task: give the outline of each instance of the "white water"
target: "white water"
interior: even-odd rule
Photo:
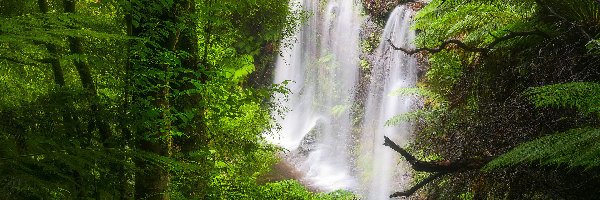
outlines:
[[[410,97],[394,96],[388,95],[393,91],[400,88],[414,87],[416,82],[417,68],[416,59],[407,55],[400,51],[394,50],[386,39],[390,39],[396,46],[407,48],[413,48],[411,43],[415,37],[415,33],[409,29],[412,18],[412,12],[403,6],[399,6],[391,14],[386,24],[380,45],[376,51],[376,62],[371,74],[371,83],[369,87],[369,93],[365,107],[365,114],[361,138],[360,155],[360,160],[367,160],[361,163],[363,171],[366,175],[363,181],[369,184],[365,193],[369,199],[386,199],[394,191],[401,190],[410,182],[410,176],[405,168],[398,164],[398,155],[388,147],[382,145],[384,141],[384,135],[402,146],[406,144],[409,139],[411,128],[410,123],[403,123],[389,128],[384,125],[386,121],[396,115],[410,111],[412,104]]]
[[[360,26],[364,19],[360,16],[361,4],[352,0],[329,0],[321,5],[321,0],[302,0],[300,3],[305,10],[312,12],[312,16],[295,36],[297,41],[292,48],[284,51],[284,56],[278,59],[275,74],[274,83],[280,83],[286,80],[295,81],[287,86],[291,91],[289,101],[283,104],[290,109],[285,118],[278,121],[282,128],[279,136],[270,140],[289,150],[287,160],[304,173],[303,182],[313,187],[326,191],[345,189],[361,193],[367,199],[387,199],[392,190],[408,180],[397,173],[403,171],[398,168],[396,157],[393,152],[382,145],[384,134],[396,141],[405,141],[410,130],[408,124],[392,128],[385,128],[382,123],[396,114],[408,111],[411,104],[410,100],[400,97],[390,97],[386,94],[396,88],[414,86],[416,70],[414,59],[405,56],[400,52],[390,50],[389,45],[382,41],[376,52],[378,60],[375,64],[366,106],[362,132],[353,130],[351,107],[353,103],[359,72],[359,36]],[[410,13],[400,8],[395,10],[386,26],[383,38],[392,38],[397,46],[406,46],[414,37],[414,33],[409,31]]]

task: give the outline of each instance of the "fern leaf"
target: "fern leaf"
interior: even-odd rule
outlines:
[[[571,83],[557,84],[539,87],[531,88],[525,91],[525,95],[529,96],[534,105],[538,107],[553,107],[574,108],[585,114],[600,113],[600,84],[588,82],[573,82]]]
[[[482,170],[489,171],[500,168],[508,167],[520,164],[536,164],[548,166],[565,166],[573,168],[580,167],[588,169],[600,166],[600,129],[594,128],[581,128],[570,130],[566,132],[554,134],[542,137],[533,141],[525,143],[504,154],[487,164]]]

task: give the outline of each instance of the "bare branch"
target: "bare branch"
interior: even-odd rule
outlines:
[[[389,39],[387,40],[390,44],[394,50],[399,50],[409,55],[412,55],[421,52],[427,52],[432,54],[437,53],[445,49],[452,44],[457,47],[470,52],[476,52],[486,54],[490,51],[497,45],[502,42],[518,37],[523,37],[535,35],[545,37],[550,37],[545,33],[538,30],[523,32],[511,32],[505,36],[499,37],[494,36],[495,40],[483,48],[471,46],[468,45],[459,40],[455,39],[448,40],[444,42],[435,48],[419,48],[411,50],[402,47],[398,47]]]
[[[413,165],[417,162],[419,162],[413,155],[409,153],[405,150],[392,141],[386,136],[384,136],[384,146],[387,146],[391,148],[402,155],[411,165]]]
[[[403,196],[407,197],[412,195],[419,189],[423,187],[430,182],[446,174],[451,173],[469,170],[474,170],[479,169],[492,160],[492,157],[476,158],[461,159],[454,161],[423,161],[418,159],[414,156],[402,148],[392,141],[386,136],[384,136],[384,146],[387,146],[399,153],[408,161],[413,169],[417,171],[424,172],[436,172],[434,174],[421,181],[417,184],[412,187],[408,190],[401,192],[396,192],[391,195],[390,194],[390,198]]]
[[[389,196],[390,198],[399,197],[408,197],[412,195],[418,190],[430,182],[448,173],[443,172],[439,172],[434,174],[433,174],[419,182],[419,183],[415,185],[409,189],[405,191],[400,192],[396,192]]]
[[[384,146],[387,146],[391,148],[402,155],[410,164],[412,169],[416,171],[425,172],[443,172],[448,173],[462,171],[470,170],[479,169],[487,163],[492,159],[491,157],[475,158],[471,158],[461,159],[453,161],[446,160],[438,161],[423,161],[418,159],[404,149],[400,147],[395,143],[388,138],[389,137],[384,136]]]
[[[471,52],[482,52],[486,51],[486,50],[482,48],[472,47],[467,45],[461,41],[459,40],[452,39],[444,42],[436,48],[419,48],[411,50],[400,47],[395,46],[391,40],[391,39],[386,40],[388,41],[394,50],[399,50],[404,52],[409,55],[412,55],[420,52],[437,53],[445,49],[446,49],[447,45],[454,44],[458,47]]]

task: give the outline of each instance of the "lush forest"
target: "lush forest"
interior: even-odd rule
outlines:
[[[419,110],[394,117],[388,121],[389,126],[407,120],[415,122],[418,127],[413,144],[407,149],[398,147],[391,140],[385,143],[401,154],[418,173],[413,187],[396,193],[391,196],[407,196],[418,194],[427,199],[595,199],[599,197],[600,175],[600,126],[600,1],[592,0],[565,1],[561,0],[492,0],[488,1],[466,0],[433,0],[422,8],[416,15],[414,28],[419,32],[416,41],[418,48],[414,49],[395,47],[399,51],[420,56],[426,64],[418,88],[398,90],[397,95],[418,95],[423,97]]]
[[[284,0],[0,0],[0,199],[360,199],[357,195],[341,190],[328,193],[311,191],[296,180],[271,181],[263,179],[277,161],[280,148],[267,142],[265,136],[277,134],[276,118],[287,110],[276,97],[289,93],[286,84],[271,84],[272,68],[276,58],[294,40],[288,40],[311,14],[289,8],[301,6]],[[415,125],[414,140],[405,148],[388,139],[384,145],[401,155],[416,172],[407,190],[394,193],[391,197],[409,196],[416,199],[594,199],[600,196],[600,42],[600,0],[435,0],[423,2],[403,1],[363,0],[364,14],[383,24],[392,7],[408,3],[417,10],[412,29],[417,30],[416,48],[394,47],[398,51],[419,57],[422,72],[417,87],[397,90],[393,95],[413,96],[420,100],[414,111],[387,120],[389,127],[409,120]]]
[[[38,0],[3,0],[0,4],[0,74],[2,85],[0,94],[0,199],[281,199],[331,198],[345,194],[313,194],[293,180],[258,185],[257,180],[277,159],[274,153],[278,148],[263,142],[264,132],[274,129],[270,113],[280,108],[269,100],[272,94],[287,92],[282,85],[259,84],[249,81],[249,74],[267,66],[278,53],[279,41],[294,31],[302,14],[289,12],[287,0],[238,1],[206,0],[121,0]]]

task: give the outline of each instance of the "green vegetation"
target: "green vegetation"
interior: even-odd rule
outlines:
[[[599,146],[600,130],[592,128],[583,128],[570,130],[566,132],[549,135],[521,145],[498,158],[488,164],[486,169],[490,169],[503,167],[524,163],[529,163],[533,164],[538,163],[541,165],[556,166],[565,165],[572,168],[594,169],[600,166],[600,162],[599,158],[600,152]]]
[[[355,195],[345,191],[313,193],[296,181],[290,180],[263,183],[259,181],[277,161],[277,147],[267,144],[264,137],[277,127],[272,115],[286,110],[270,99],[277,93],[288,94],[284,84],[271,86],[269,69],[280,47],[290,45],[288,39],[307,14],[290,8],[289,0],[3,0],[0,4],[0,159],[0,197],[4,199],[357,199]],[[427,69],[417,88],[400,89],[390,95],[420,96],[420,110],[396,116],[386,122],[389,127],[409,120],[417,125],[415,139],[409,151],[416,152],[409,163],[424,172],[417,172],[415,181],[424,183],[415,195],[430,199],[594,199],[600,196],[600,60],[600,0],[433,0],[428,3],[411,3],[410,7],[423,8],[416,15],[414,29],[418,30],[417,49],[404,52],[424,58]],[[367,11],[379,23],[399,1],[378,1],[362,1]],[[330,110],[333,115],[352,111],[355,124],[362,120],[363,103],[360,99],[351,105],[339,105]],[[365,92],[371,62],[363,55],[360,64],[362,76],[357,91]],[[370,34],[361,44],[362,53],[372,53],[378,43],[378,34]],[[326,54],[312,65],[338,67],[335,56]]]
[[[400,90],[391,95],[420,95],[422,102],[420,110],[394,117],[386,125],[394,125],[404,121],[413,121],[417,126],[416,138],[412,147],[418,153],[417,159],[434,155],[440,157],[435,161],[421,160],[412,165],[430,164],[428,171],[445,173],[438,179],[427,180],[427,186],[416,194],[435,199],[589,199],[599,196],[597,189],[600,184],[598,140],[600,79],[598,41],[600,37],[600,2],[592,0],[571,1],[549,0],[528,0],[524,1],[504,0],[479,1],[469,0],[433,0],[416,14],[414,28],[419,31],[416,42],[418,49],[402,50],[408,53],[426,57],[428,69],[420,81],[418,88]]]
[[[277,161],[276,147],[266,144],[263,134],[274,128],[271,112],[282,108],[268,100],[276,93],[288,93],[283,85],[254,88],[245,86],[254,71],[263,70],[278,53],[281,39],[291,36],[304,14],[291,12],[288,0],[217,1],[213,0],[28,0],[8,0],[0,2],[0,81],[3,86],[0,90],[0,184],[2,199],[285,199],[353,199],[353,195],[346,192],[312,193],[295,181],[286,181],[258,184],[257,179],[270,170],[270,166]]]

